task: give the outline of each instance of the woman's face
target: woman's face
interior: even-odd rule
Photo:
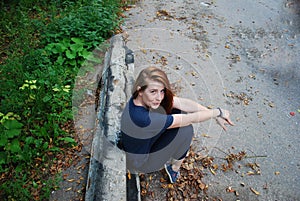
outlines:
[[[139,95],[141,98],[143,106],[148,107],[146,108],[156,109],[159,107],[161,102],[164,98],[165,92],[165,88],[163,84],[159,82],[155,81],[149,81],[147,87],[144,91],[140,91],[139,94]]]

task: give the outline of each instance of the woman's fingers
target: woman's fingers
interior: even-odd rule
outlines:
[[[227,129],[225,125],[225,121],[226,123],[225,119],[221,118],[216,118],[218,124],[226,131]]]
[[[216,119],[218,124],[226,131],[227,131],[227,126],[226,128],[225,124],[230,124],[228,125],[234,126],[234,123],[228,118],[224,119],[226,118],[219,117],[217,118]]]
[[[220,118],[223,118],[229,125],[234,126],[234,124],[230,119],[229,117],[230,115],[228,110],[224,110],[224,114],[226,114]]]
[[[229,125],[234,126],[234,123],[228,118],[224,120],[229,124]]]

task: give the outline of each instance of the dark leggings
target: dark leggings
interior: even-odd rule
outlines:
[[[172,155],[170,156],[173,158],[179,160],[183,159],[186,155],[189,149],[193,135],[193,127],[191,126],[185,126],[187,127],[175,128],[166,130],[161,136],[153,145],[150,152],[152,153],[155,152],[162,150],[168,146],[171,142],[173,142],[172,149],[174,150]]]
[[[147,172],[153,172],[158,170],[162,168],[166,162],[172,158],[177,160],[181,160],[186,156],[191,144],[194,133],[193,126],[189,125],[184,127],[169,129],[166,130],[153,144],[149,154],[145,162],[142,166],[138,168],[138,171],[146,173]],[[172,114],[178,113],[182,112],[178,110],[173,110]],[[130,166],[131,165],[127,163]]]
[[[159,139],[155,142],[147,159],[143,165],[137,170],[145,173],[157,171],[163,167],[171,158],[178,160],[183,159],[186,155],[190,147],[192,141],[193,135],[193,128],[191,125],[185,127],[170,129],[163,133]]]
[[[159,170],[172,158],[176,160],[180,160],[185,157],[190,147],[194,134],[194,130],[192,125],[187,126],[178,128],[168,129],[157,139],[152,144],[151,149],[149,154],[141,154],[127,153],[127,168],[133,172],[140,172],[147,173],[157,171]],[[180,113],[182,112],[179,110],[173,110],[171,114]]]
[[[152,147],[151,152],[155,152],[160,150],[166,147],[170,142],[174,140],[177,135],[176,141],[179,146],[179,147],[183,147],[183,151],[184,149],[185,145],[181,144],[184,143],[189,144],[185,151],[179,158],[175,156],[171,156],[175,159],[180,160],[184,158],[186,156],[190,146],[194,132],[193,134],[193,128],[191,125],[185,127],[169,129],[156,141]],[[180,114],[185,113],[180,110],[176,109],[172,109],[172,114]],[[177,137],[178,131],[180,136],[178,136]],[[182,150],[182,148],[178,148],[181,150]],[[182,151],[178,151],[181,152],[183,152]]]

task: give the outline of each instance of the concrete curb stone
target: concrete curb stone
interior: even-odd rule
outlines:
[[[120,130],[120,118],[127,101],[130,96],[130,92],[133,81],[133,65],[126,65],[125,60],[127,47],[126,49],[122,35],[115,35],[110,42],[110,47],[105,56],[104,67],[101,78],[101,88],[99,100],[98,117],[96,121],[97,125],[92,144],[91,151],[91,158],[90,162],[87,182],[85,200],[87,201],[98,200],[107,201],[116,200],[121,201],[127,199],[127,193],[126,189],[127,185],[126,176],[126,158],[124,152],[117,148],[116,143],[118,139],[118,133]]]

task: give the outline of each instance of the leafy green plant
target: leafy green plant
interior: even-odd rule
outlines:
[[[54,19],[54,21],[45,28],[45,39],[48,43],[53,41],[58,42],[65,38],[77,37],[83,39],[87,42],[91,42],[94,47],[98,45],[113,34],[114,29],[121,23],[117,14],[120,12],[120,1],[116,0],[105,0],[101,1],[97,0],[91,0],[93,1],[88,1],[84,4],[76,9],[76,12],[72,12],[61,15]]]
[[[0,1],[0,15],[1,19],[0,26],[0,54],[0,83],[1,87],[0,98],[0,200],[47,200],[51,191],[57,184],[58,179],[50,176],[48,170],[55,155],[65,149],[77,145],[70,131],[63,128],[72,124],[72,93],[76,76],[84,61],[89,60],[92,66],[100,61],[90,53],[94,50],[105,46],[98,46],[111,36],[122,20],[117,16],[120,11],[120,0],[84,0],[80,1],[68,0],[44,0],[35,2],[29,0],[15,1]]]
[[[18,139],[18,138],[21,133],[21,129],[22,131],[23,124],[17,120],[21,118],[17,115],[10,112],[5,115],[2,113],[0,113],[0,129],[1,133],[0,142],[0,165],[5,164],[11,161],[12,162],[17,162],[21,157],[21,156],[17,154],[21,151],[20,143]],[[1,167],[0,170],[2,169]]]
[[[51,43],[46,46],[45,49],[47,51],[47,55],[49,55],[54,61],[56,63],[61,66],[63,65],[67,65],[72,67],[76,67],[81,65],[84,59],[86,59],[89,55],[90,54],[88,50],[90,47],[86,45],[86,44],[83,39],[77,38],[73,38],[69,39],[65,38],[64,39],[57,43]]]

